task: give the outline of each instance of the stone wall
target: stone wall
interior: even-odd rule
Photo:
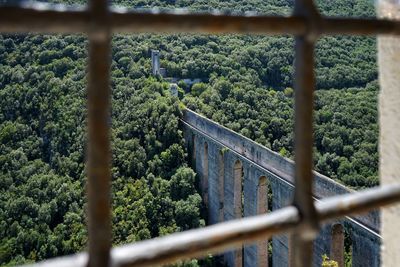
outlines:
[[[400,137],[400,89],[399,85],[400,81],[400,40],[399,36],[392,36],[380,35],[378,38],[378,54],[379,76],[380,91],[379,102],[379,113],[380,135],[379,143],[380,173],[380,180],[383,185],[387,185],[399,183]],[[400,217],[400,203],[382,210],[383,225],[382,226],[382,235],[384,242],[382,249],[382,266],[398,266],[400,261],[400,245],[399,241],[400,237],[399,225]],[[377,3],[377,13],[380,18],[395,20],[400,20],[400,2],[396,0],[379,0]]]
[[[260,177],[267,182],[272,194],[272,210],[276,210],[286,206],[292,202],[294,181],[293,177],[294,163],[274,152],[190,110],[185,110],[182,124],[187,144],[197,172],[199,176],[204,198],[208,208],[208,224],[212,224],[227,220],[231,220],[243,216],[250,216],[258,214],[261,207],[267,205],[265,196],[260,196],[259,192],[266,188],[261,188]],[[353,266],[379,266],[380,258],[379,253],[380,239],[378,234],[379,228],[379,213],[375,211],[364,215],[334,223],[341,223],[351,238],[353,250]],[[224,252],[224,258],[228,266],[267,266],[268,262],[265,251],[266,241],[261,243],[246,246],[240,250]],[[314,196],[318,199],[351,192],[351,190],[327,177],[315,172]],[[314,266],[321,266],[322,254],[331,255],[331,241],[340,242],[341,238],[337,236],[332,239],[332,224],[328,224],[321,227],[321,231],[314,245]],[[289,240],[287,236],[275,236],[272,240],[272,266],[288,266],[290,252],[288,248]],[[337,246],[333,246],[332,256],[338,255]],[[367,258],[362,254],[368,254]]]

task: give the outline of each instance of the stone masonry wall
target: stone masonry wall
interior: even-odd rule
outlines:
[[[265,177],[272,191],[272,210],[276,210],[286,206],[292,202],[293,190],[293,177],[294,163],[274,152],[190,110],[185,110],[182,124],[190,155],[200,179],[201,188],[206,189],[202,196],[207,200],[208,214],[208,224],[213,224],[243,216],[252,216],[257,214],[259,205],[266,205],[266,198],[258,195],[260,183],[260,177]],[[321,266],[322,257],[323,253],[331,257],[332,228],[333,224],[341,223],[350,236],[353,250],[353,266],[379,266],[380,262],[379,249],[380,245],[379,230],[379,213],[375,211],[365,215],[322,226],[321,231],[314,245],[314,266]],[[268,266],[268,261],[260,257],[266,242],[246,246],[235,251],[224,252],[224,259],[228,266]],[[351,190],[327,177],[315,172],[314,194],[317,199],[351,192]],[[284,267],[288,266],[290,252],[289,247],[289,240],[286,235],[272,237],[272,266]],[[337,235],[333,240],[342,240]],[[336,248],[333,253],[340,255]],[[203,185],[206,178],[208,185]],[[242,172],[237,168],[242,167]],[[240,200],[243,193],[243,201]]]

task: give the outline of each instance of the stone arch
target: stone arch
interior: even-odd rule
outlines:
[[[345,243],[344,228],[342,224],[340,223],[336,223],[332,225],[331,232],[331,244],[330,255],[330,259],[335,261],[338,263],[338,267],[344,267],[344,257]]]
[[[259,179],[257,190],[257,214],[266,214],[268,211],[268,181],[266,176],[261,176]],[[263,240],[258,242],[257,243],[257,258],[258,266],[268,266],[268,246],[269,240]]]
[[[222,150],[220,150],[218,154],[218,188],[219,210],[218,221],[220,222],[224,221],[224,179],[225,169],[224,154]]]
[[[234,185],[234,217],[237,218],[242,218],[243,214],[243,165],[241,161],[237,160],[234,165],[233,171]],[[237,267],[242,267],[243,265],[243,247],[236,250],[235,253],[234,266]]]
[[[206,142],[204,142],[204,148],[203,167],[203,178],[201,188],[202,188],[203,198],[205,205],[208,206],[208,183],[209,169],[208,164],[209,166],[209,162],[208,143]]]

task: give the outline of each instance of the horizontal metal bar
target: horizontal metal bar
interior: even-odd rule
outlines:
[[[244,33],[263,34],[267,33],[272,34],[301,34],[305,32],[306,28],[306,24],[302,18],[290,17],[276,17],[252,15],[245,15],[241,16],[221,14],[216,12],[204,14],[200,13],[191,13],[186,11],[178,10],[171,12],[158,12],[158,10],[140,11],[134,11],[118,8],[111,11],[111,29],[117,33],[163,32],[178,33],[178,32],[201,33]],[[67,33],[80,32],[87,33],[90,29],[90,13],[84,9],[68,8],[62,8],[58,5],[54,9],[52,5],[43,5],[32,4],[21,7],[7,6],[0,6],[0,32],[30,32],[53,33]]]
[[[126,9],[115,9],[111,10],[110,28],[115,33],[138,33],[142,32],[159,33],[177,33],[181,32],[218,34],[225,33],[250,34],[282,34],[301,35],[307,33],[307,22],[305,18],[294,16],[290,17],[266,16],[249,13],[242,15],[231,15],[215,12],[206,13],[202,14],[179,10],[168,12],[161,12],[157,9],[146,11],[134,11]],[[68,8],[64,6],[33,3],[19,6],[0,6],[0,32],[6,33],[23,32],[52,33],[88,33],[91,29],[90,13],[85,8]],[[314,26],[318,34],[325,34],[329,35],[336,34],[355,35],[400,34],[400,22],[388,20],[345,18],[321,18]]]
[[[321,33],[325,35],[355,35],[370,36],[383,34],[394,35],[400,35],[400,21],[389,20],[375,19],[367,19],[345,18],[325,18],[320,21],[319,29]]]
[[[173,235],[168,238],[158,238],[146,241],[141,245],[135,244],[124,246],[117,250],[113,251],[112,255],[115,260],[114,263],[118,266],[151,266],[170,263],[178,260],[198,257],[242,246],[244,239],[248,242],[255,241],[260,239],[260,235],[265,237],[264,239],[273,235],[287,231],[295,226],[299,221],[300,217],[296,208],[291,206],[272,213],[268,216],[264,215],[242,219],[234,220],[200,229],[174,234],[174,241],[170,239]],[[135,251],[134,255],[131,251]]]
[[[203,256],[213,252],[217,252],[236,247],[241,245],[244,240],[249,241],[261,240],[260,235],[266,237],[286,231],[298,224],[299,220],[299,215],[297,209],[292,205],[269,214],[230,221],[198,229],[172,234],[168,236],[148,240],[116,248],[112,250],[112,266],[151,266],[169,263],[182,259],[186,259],[198,256]],[[48,266],[85,266],[85,261],[87,258],[86,253],[49,260],[31,266],[43,267]]]
[[[392,185],[387,185],[361,191],[357,191],[350,194],[334,196],[316,203],[318,220],[323,221],[330,220],[345,216],[348,216],[365,212],[400,201],[400,184],[394,184]]]
[[[44,33],[86,33],[90,24],[90,12],[82,8],[68,8],[62,5],[53,5],[34,3],[33,4],[16,6],[0,6],[0,32],[7,33],[27,32]]]
[[[304,19],[299,17],[287,17],[251,15],[246,16],[230,15],[216,13],[200,14],[185,12],[172,12],[166,13],[144,12],[137,12],[115,13],[112,14],[112,27],[115,32],[122,32],[126,33],[139,32],[158,32],[167,33],[165,32],[175,33],[179,32],[216,34],[225,33],[252,34],[304,34],[306,31],[306,24]]]
[[[300,222],[300,217],[297,209],[292,205],[264,215],[260,215],[226,222],[198,229],[177,233],[162,237],[114,248],[111,253],[112,261],[112,266],[153,266],[159,264],[171,263],[175,261],[221,252],[225,250],[240,246],[244,243],[250,243],[255,241],[269,238],[273,235],[292,232]],[[339,218],[345,215],[354,214],[392,204],[400,200],[400,184],[384,186],[354,193],[335,197],[316,203],[317,219],[322,222]],[[81,253],[75,255],[52,259],[31,265],[36,267],[59,266],[86,266],[87,260],[87,253]]]

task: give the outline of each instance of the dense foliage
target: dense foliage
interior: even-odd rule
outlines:
[[[187,106],[289,157],[293,156],[293,91],[292,87],[293,64],[293,39],[285,36],[274,37],[225,35],[219,36],[183,34],[173,35],[159,35],[141,34],[133,36],[116,36],[113,40],[112,63],[112,96],[113,206],[113,232],[115,244],[134,241],[200,226],[204,223],[201,217],[201,199],[195,188],[195,174],[186,164],[186,153],[178,123],[181,113],[177,99],[168,94],[168,84],[161,79],[150,78],[150,49],[160,49],[162,57],[161,65],[166,68],[168,76],[180,78],[201,78],[203,82],[190,87],[182,81],[178,85],[186,92],[183,101]],[[85,88],[86,38],[78,36],[1,35],[0,43],[0,264],[16,264],[75,252],[83,249],[86,245],[85,212],[85,164],[84,155],[86,136],[85,128],[86,100]],[[328,37],[320,40],[316,49],[318,90],[316,94],[315,139],[315,168],[323,173],[354,187],[370,186],[377,183],[377,137],[376,108],[377,95],[375,53],[375,40],[370,38],[348,37]],[[202,11],[215,8],[236,12],[252,10],[270,14],[290,14],[293,4],[292,0],[205,1],[187,0],[135,0],[113,2],[135,8],[159,7],[163,8],[182,7]],[[373,7],[368,0],[321,1],[318,6],[327,15],[374,16]],[[79,3],[85,2],[71,0],[54,2]]]
[[[85,126],[85,39],[81,37],[37,36],[1,36],[2,64],[0,99],[0,191],[0,216],[1,230],[0,263],[12,264],[38,260],[59,255],[72,253],[83,249],[86,244],[86,235],[84,213],[85,201],[84,197],[85,177],[84,162]],[[132,79],[119,77],[118,73],[125,71],[122,64],[113,63],[112,133],[113,169],[113,230],[115,244],[144,239],[204,225],[200,217],[201,199],[195,188],[195,173],[187,166],[182,134],[178,127],[178,118],[182,115],[177,99],[169,96],[168,85],[149,78]],[[122,46],[115,51],[124,51],[123,44],[116,38],[116,46]]]
[[[377,173],[378,161],[377,146],[378,140],[377,109],[377,82],[371,82],[364,88],[359,88],[320,90],[316,92],[315,101],[315,144],[314,163],[315,169],[330,177],[338,180],[349,186],[356,188],[375,186],[378,182]],[[294,114],[293,91],[290,87],[283,91],[267,90],[246,84],[239,84],[233,85],[224,79],[215,79],[208,85],[192,86],[195,90],[184,99],[187,107],[203,113],[208,117],[274,150],[287,157],[293,157],[293,118]],[[198,87],[203,87],[202,92],[199,96],[192,96],[198,94]]]

